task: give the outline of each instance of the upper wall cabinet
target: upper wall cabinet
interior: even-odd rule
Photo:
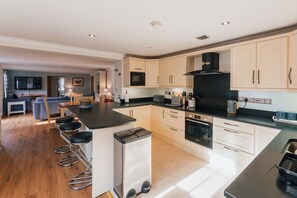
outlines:
[[[256,70],[256,43],[252,43],[254,44],[250,44],[234,47],[231,50],[231,74],[232,72],[231,79],[231,86],[234,88],[256,88],[255,74]]]
[[[290,36],[289,41],[289,63],[288,80],[288,87],[296,89],[297,87],[297,34],[294,34]]]
[[[158,87],[159,85],[159,60],[157,59],[147,59],[146,61],[145,59],[146,77],[146,86],[151,87]]]
[[[256,43],[233,47],[231,51],[231,87],[234,89],[256,88],[269,89],[273,88],[276,89],[280,89],[287,88],[287,61],[288,51],[287,53],[288,42],[287,37],[282,37],[284,38],[280,38]]]
[[[169,58],[160,60],[160,67],[159,71],[160,73],[159,78],[159,82],[160,86],[169,87],[192,87],[193,85],[193,77],[184,76],[184,74],[188,72],[193,70],[193,60],[190,59],[185,56],[180,56],[182,57]]]

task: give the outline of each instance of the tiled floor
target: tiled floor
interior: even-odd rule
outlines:
[[[154,137],[152,145],[152,188],[149,193],[140,195],[139,197],[172,198],[183,198],[192,197],[203,198],[216,197],[214,198],[224,197],[223,192],[226,186],[231,182],[234,177],[234,174],[224,170],[224,167],[220,167],[213,165],[201,160],[194,156],[186,152],[168,144],[161,140]]]

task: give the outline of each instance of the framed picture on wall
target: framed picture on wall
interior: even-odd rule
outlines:
[[[80,77],[73,77],[72,80],[72,86],[84,86],[84,78]]]

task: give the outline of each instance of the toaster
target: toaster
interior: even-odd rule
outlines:
[[[153,98],[153,102],[162,103],[164,102],[164,95],[154,95]]]

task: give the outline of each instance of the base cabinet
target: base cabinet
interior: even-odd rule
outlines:
[[[151,129],[153,133],[165,134],[164,133],[164,129],[163,129],[165,114],[165,109],[161,107],[156,106],[152,106],[151,111]]]
[[[136,120],[134,124],[134,127],[141,127],[147,130],[151,131],[151,106],[142,106],[138,107],[126,108],[114,109],[114,111],[115,111],[131,117],[135,118]]]
[[[280,129],[268,128],[269,127],[256,126],[255,129],[255,154],[257,155],[273,140],[278,134],[281,130]]]

